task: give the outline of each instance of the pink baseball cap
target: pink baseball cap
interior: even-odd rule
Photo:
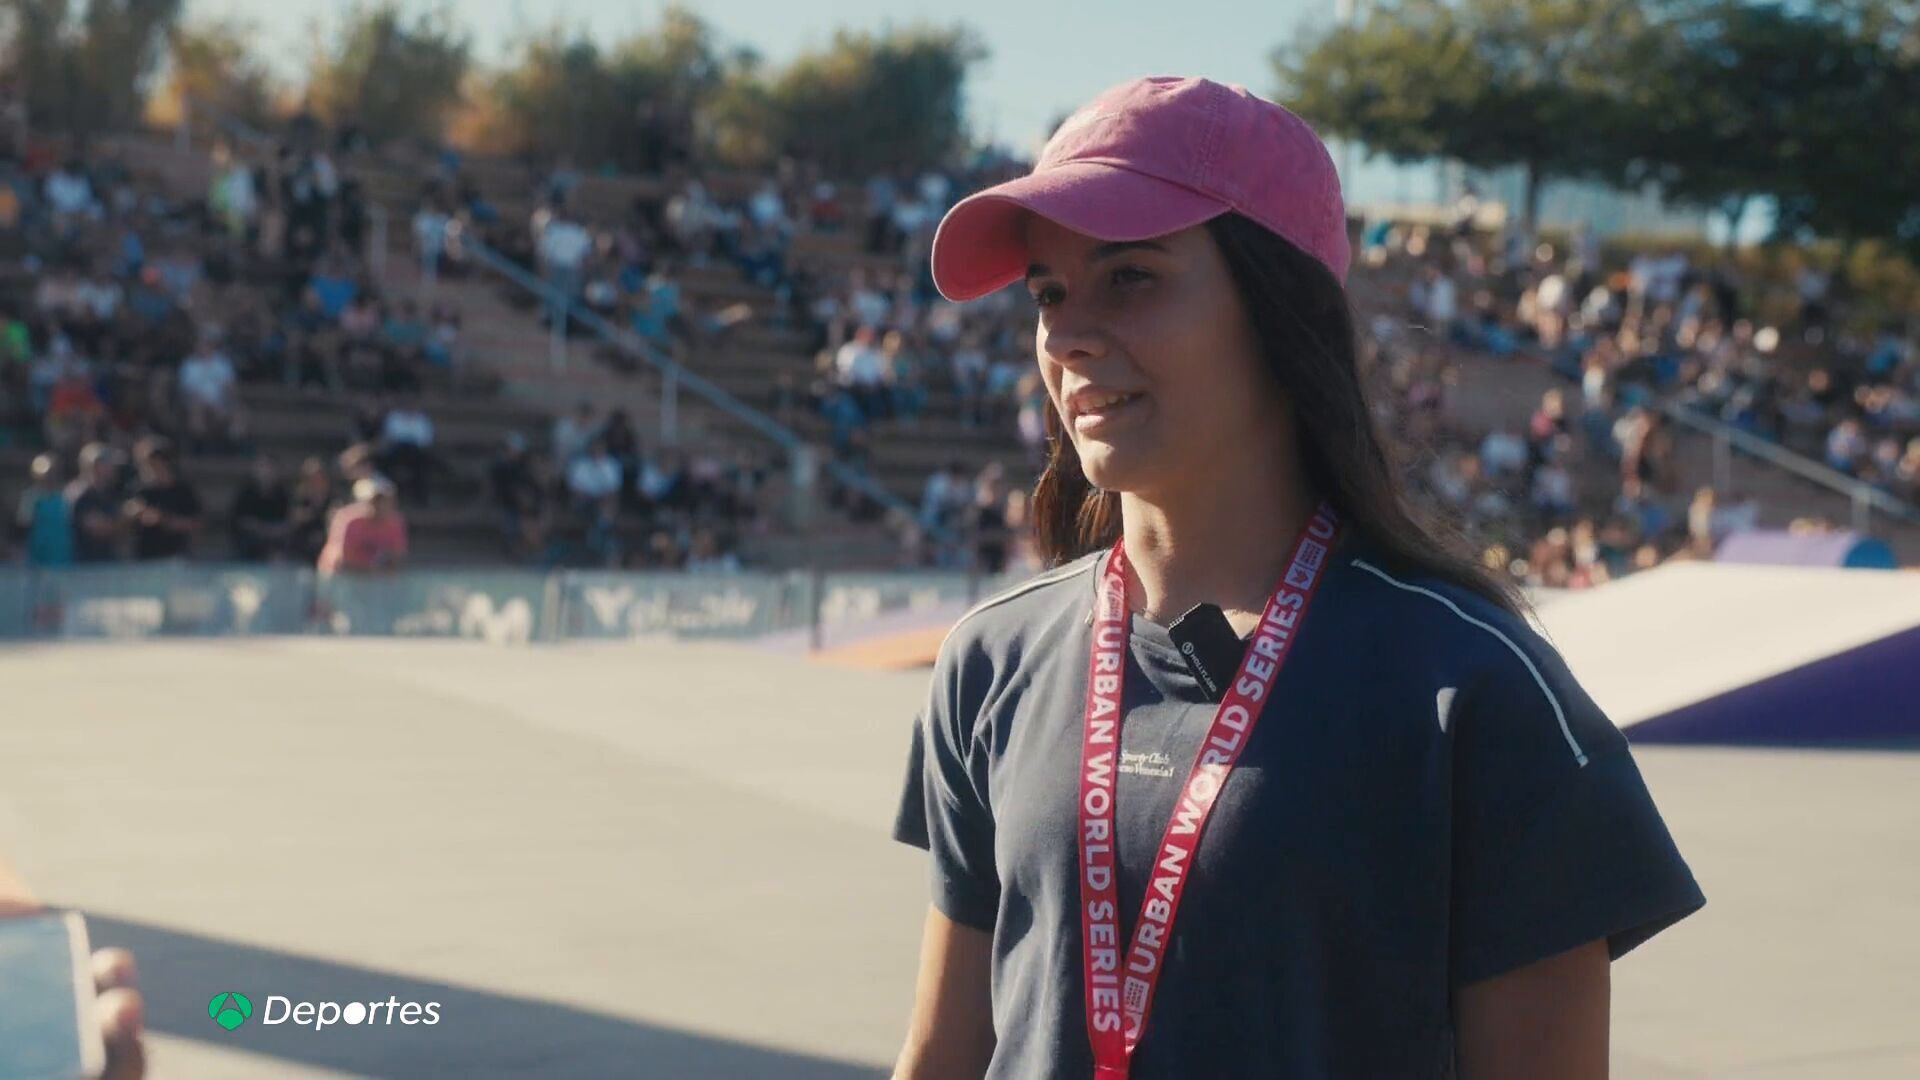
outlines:
[[[1142,240],[1186,229],[1232,210],[1246,216],[1313,256],[1344,283],[1351,256],[1338,175],[1328,151],[1313,129],[1296,115],[1241,88],[1204,79],[1160,76],[1134,80],[1109,89],[1064,121],[1045,146],[1032,172],[965,198],[946,214],[935,235],[931,265],[936,288],[950,300],[965,302],[1024,279],[1028,262],[1021,226],[1023,211],[1038,214],[1070,229],[1106,241]]]

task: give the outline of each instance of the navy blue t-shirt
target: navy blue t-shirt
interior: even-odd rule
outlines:
[[[1454,989],[1605,937],[1616,958],[1705,903],[1618,732],[1577,684],[1554,649],[1523,621],[1463,588],[1388,570],[1363,542],[1350,538],[1337,550],[1256,729],[1222,792],[1195,857],[1133,1073],[1135,1077],[1439,1078],[1452,1075]],[[917,726],[895,837],[930,851],[933,903],[955,922],[992,933],[992,1009],[997,1039],[990,1078],[1086,1078],[1093,1070],[1082,993],[1076,803],[1091,625],[1102,551],[992,598],[966,615],[943,644]],[[1215,709],[1161,626],[1133,617],[1116,801],[1122,941],[1137,919],[1154,851]]]

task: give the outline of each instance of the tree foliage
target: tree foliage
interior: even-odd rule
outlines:
[[[1748,0],[1661,0],[1657,30],[1642,49],[1642,78],[1650,103],[1637,127],[1616,140],[1616,152],[1630,158],[1673,199],[1732,210],[1755,198],[1770,198],[1777,209],[1776,234],[1784,238],[1834,237],[1845,244],[1876,237],[1920,254],[1920,196],[1910,179],[1920,173],[1920,56],[1915,17],[1920,5],[1906,0],[1838,0],[1820,5]]]
[[[692,154],[696,116],[724,84],[730,58],[724,55],[711,28],[685,7],[668,7],[658,27],[603,48],[585,35],[572,34],[557,25],[528,39],[488,88],[487,142],[544,157],[570,156],[582,163],[646,170]]]
[[[181,14],[182,0],[8,0],[0,8],[0,26],[5,32],[4,59],[0,59],[7,78],[25,98],[32,122],[42,127],[79,133],[126,126],[139,120],[151,76],[164,53],[169,32]]]
[[[1524,166],[1532,182],[1526,216],[1531,222],[1540,179],[1582,177],[1633,185],[1653,180],[1670,199],[1735,215],[1756,199],[1774,203],[1783,236],[1886,240],[1920,252],[1920,103],[1920,0],[1381,0],[1359,22],[1324,30],[1274,55],[1285,98],[1322,127],[1403,161],[1445,156],[1477,167]]]
[[[490,89],[485,143],[549,157],[569,155],[582,164],[644,169],[694,157],[742,167],[762,166],[787,153],[815,158],[831,169],[855,172],[945,160],[965,143],[963,92],[967,70],[986,53],[965,31],[920,28],[877,34],[839,32],[826,47],[802,54],[784,67],[771,69],[751,50],[724,50],[713,31],[688,9],[669,7],[659,27],[604,48],[590,39],[553,29],[530,39]]]
[[[1480,168],[1521,167],[1528,175],[1527,220],[1534,219],[1540,182],[1550,178],[1624,178],[1624,165],[1592,133],[1616,127],[1632,96],[1632,46],[1644,30],[1644,7],[1633,0],[1404,0],[1370,6],[1362,19],[1306,35],[1272,56],[1283,99],[1331,134],[1362,141],[1371,150],[1404,162],[1443,156]]]
[[[410,20],[398,0],[380,0],[374,3],[357,2],[344,13],[337,33],[313,57],[307,90],[309,105],[318,117],[335,124],[356,124],[374,142],[394,138],[439,139],[449,112],[459,102],[472,59],[471,39],[445,6],[419,11]]]
[[[965,141],[964,88],[968,70],[988,53],[967,30],[923,27],[877,35],[840,30],[827,48],[804,54],[766,81],[762,98],[766,137],[777,150],[819,161],[831,171],[848,174],[942,162],[961,149]]]
[[[148,115],[168,123],[209,110],[256,128],[265,128],[275,122],[281,89],[264,63],[250,50],[257,26],[228,20],[178,25],[170,36],[167,79],[149,106]]]

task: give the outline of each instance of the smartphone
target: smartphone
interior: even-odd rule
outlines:
[[[96,1009],[96,990],[91,970],[91,954],[84,919],[79,912],[54,910],[26,915],[0,917],[0,1080],[97,1080],[104,1070],[105,1049]]]

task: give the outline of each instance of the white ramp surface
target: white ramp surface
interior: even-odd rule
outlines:
[[[1920,574],[1888,571],[1762,567],[1679,562],[1593,590],[1569,594],[1539,608],[1539,621],[1585,689],[1618,726],[1625,728],[1764,679],[1920,626]]]

